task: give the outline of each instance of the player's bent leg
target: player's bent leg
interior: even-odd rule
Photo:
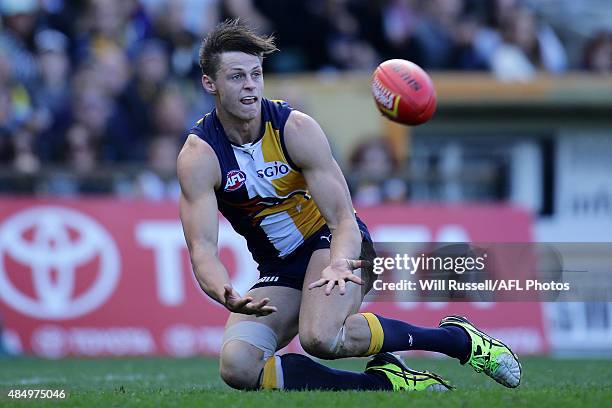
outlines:
[[[299,334],[300,342],[305,351],[318,358],[329,359],[357,356],[363,356],[367,352],[370,340],[370,331],[365,319],[360,315],[356,314],[361,304],[363,296],[361,286],[354,284],[347,284],[346,293],[342,297],[336,289],[327,297],[324,292],[324,288],[308,289],[309,284],[319,279],[321,271],[330,264],[330,249],[319,249],[312,254],[305,276],[299,322]],[[356,270],[355,274],[361,274],[360,270]]]
[[[270,304],[277,307],[277,311],[267,316],[256,316],[232,313],[228,319],[225,330],[220,359],[220,373],[223,380],[230,386],[237,389],[257,389],[260,385],[260,378],[265,364],[274,354],[278,350],[288,344],[297,333],[297,326],[300,298],[300,291],[291,288],[278,286],[269,286],[250,290],[248,294],[256,300],[266,297],[270,298]]]
[[[461,360],[469,354],[469,340],[464,331],[457,327],[445,327],[431,328],[415,326],[402,321],[386,318],[370,313],[357,313],[364,295],[360,286],[348,282],[346,294],[342,297],[335,289],[330,296],[325,295],[323,288],[307,289],[309,284],[319,279],[321,271],[329,264],[330,253],[327,248],[313,252],[306,274],[300,311],[300,340],[305,350],[316,357],[329,359],[372,355],[382,352],[421,350],[439,352]]]
[[[283,313],[284,309],[275,299],[278,293],[264,294],[272,299],[271,304],[278,306],[278,312],[262,318],[256,318],[233,314],[228,322],[227,335],[233,338],[232,343],[226,340],[221,359],[221,371],[224,379],[232,386],[243,389],[252,389],[258,385],[260,389],[307,390],[393,390],[394,386],[389,378],[391,371],[402,373],[402,369],[388,370],[371,367],[365,372],[360,373],[334,369],[325,366],[304,355],[290,353],[282,355],[275,355],[265,358],[271,354],[272,347],[266,345],[266,338],[271,339],[270,332],[279,334],[277,350],[284,346],[296,331],[297,319],[287,319],[291,314]],[[231,333],[233,327],[242,324],[240,331],[250,330],[244,323],[265,323],[272,331],[262,330],[260,334],[244,336],[240,338]],[[338,302],[338,307],[342,304],[345,310],[343,318],[338,320],[337,326],[342,327],[342,319],[359,306],[361,300],[358,287],[355,302],[348,308],[346,303]],[[290,294],[294,303],[288,301],[280,303],[291,305],[296,316],[302,294],[296,291]],[[320,337],[327,332],[314,331],[314,327],[309,326],[317,336],[316,347],[323,349],[323,345],[334,341]],[[281,330],[294,323],[294,330]],[[262,370],[257,381],[256,376],[257,370]],[[370,336],[365,329],[362,336]],[[282,333],[286,334],[284,340],[280,337]],[[318,258],[320,263],[329,262]],[[238,352],[233,351],[233,347],[238,347]],[[243,341],[249,342],[245,347]],[[313,341],[311,351],[315,348]],[[252,368],[244,368],[245,364]]]
[[[243,390],[254,390],[258,388],[259,384],[259,377],[265,363],[264,352],[260,349],[246,342],[239,340],[231,340],[223,345],[220,358],[220,376],[226,384],[233,388]]]

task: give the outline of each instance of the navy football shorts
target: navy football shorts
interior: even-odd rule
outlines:
[[[285,258],[259,265],[260,276],[257,282],[250,289],[269,286],[281,286],[290,287],[295,289],[302,290],[304,280],[308,264],[312,255],[316,250],[330,248],[331,240],[331,233],[326,224],[311,236],[291,254]],[[371,237],[366,225],[357,217],[357,221],[362,237],[362,245],[360,259],[372,261],[376,256]],[[364,290],[367,292],[370,288],[373,281],[372,277],[373,275],[371,266],[367,268],[362,268],[363,273],[362,277],[364,281]]]

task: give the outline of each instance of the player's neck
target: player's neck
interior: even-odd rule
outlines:
[[[223,129],[229,141],[235,144],[242,145],[254,142],[259,137],[261,129],[261,115],[258,115],[251,120],[246,121],[233,117],[225,112],[218,110],[217,115],[223,127]]]

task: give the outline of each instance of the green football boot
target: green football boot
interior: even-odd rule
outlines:
[[[436,374],[425,371],[419,371],[411,369],[398,357],[391,353],[386,352],[377,354],[368,362],[365,372],[377,371],[386,376],[391,383],[394,391],[446,391],[455,388],[446,381]]]
[[[512,351],[508,346],[478,329],[464,317],[460,316],[447,316],[440,321],[439,327],[452,325],[461,327],[466,331],[470,339],[471,347],[471,355],[467,361],[462,361],[461,364],[469,363],[476,372],[483,372],[499,383],[509,388],[515,388],[519,386],[521,380],[522,368],[517,356]]]

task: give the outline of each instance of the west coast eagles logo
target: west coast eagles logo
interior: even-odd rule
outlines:
[[[228,192],[232,192],[237,190],[242,187],[245,183],[246,179],[246,175],[243,171],[239,170],[232,170],[228,172],[226,177],[227,179],[224,191]]]

